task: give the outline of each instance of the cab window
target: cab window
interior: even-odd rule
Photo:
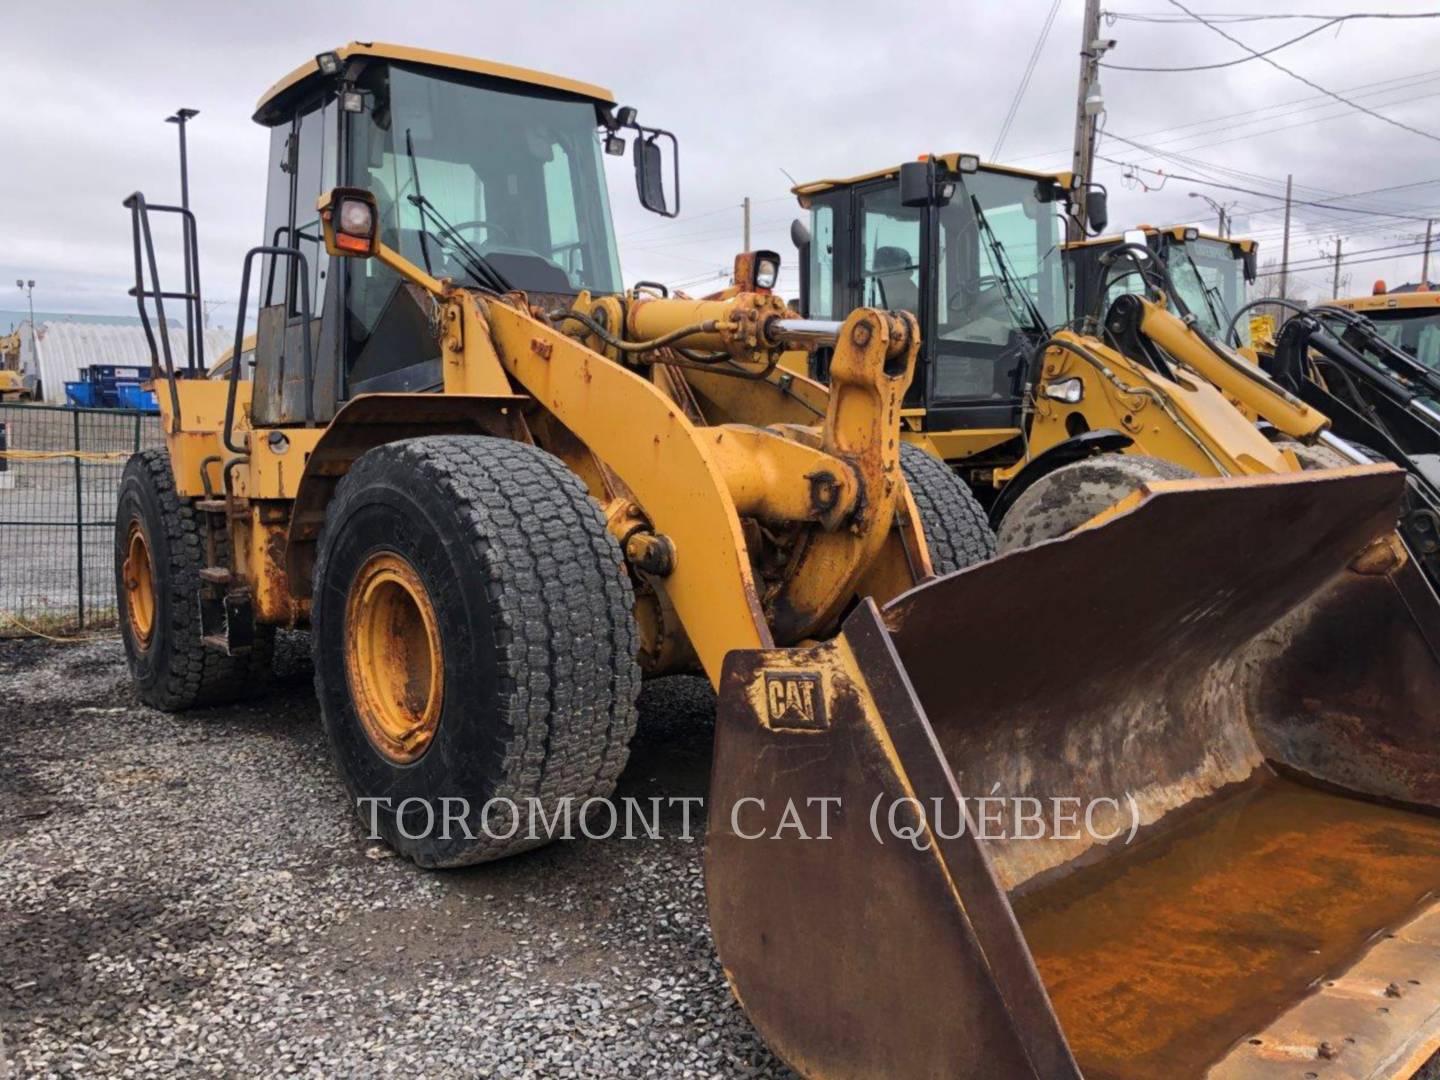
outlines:
[[[809,253],[807,310],[812,318],[833,319],[835,308],[835,262],[834,209],[831,205],[819,203],[811,208],[811,241]]]
[[[921,218],[919,209],[900,207],[898,185],[889,182],[886,186],[860,194],[859,213],[861,248],[861,305],[894,310],[905,310],[919,315]]]

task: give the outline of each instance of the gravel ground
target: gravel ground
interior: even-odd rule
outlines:
[[[118,638],[78,645],[0,641],[0,1036],[16,1075],[220,1075],[584,1077],[783,1077],[792,1075],[763,1047],[729,993],[709,939],[701,876],[701,843],[681,839],[678,808],[656,841],[573,841],[488,866],[441,873],[420,871],[367,840],[329,764],[300,637],[282,642],[280,686],[250,705],[170,717],[139,704],[130,690]],[[699,679],[668,679],[647,686],[642,702],[641,730],[619,793],[644,798],[702,796],[708,770],[714,698]]]
[[[683,841],[679,811],[664,817],[660,841],[571,841],[487,866],[448,872],[423,872],[368,840],[328,762],[301,635],[281,638],[278,687],[252,704],[171,717],[138,704],[130,688],[118,638],[73,645],[0,640],[0,1011],[0,1076],[212,1076],[793,1077],[760,1042],[728,991],[708,937],[698,841]],[[642,799],[703,796],[708,773],[714,697],[701,679],[669,679],[646,685],[637,740],[618,794]],[[1419,1075],[1440,1080],[1440,1058]],[[696,813],[691,833],[703,837],[703,815]]]

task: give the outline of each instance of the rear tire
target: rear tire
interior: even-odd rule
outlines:
[[[1018,497],[1003,518],[997,531],[999,552],[1003,554],[1065,535],[1150,482],[1193,478],[1195,474],[1186,468],[1164,460],[1142,455],[1105,453],[1063,466],[1037,480]]]
[[[550,836],[529,830],[532,805],[551,814],[612,793],[635,728],[640,677],[632,589],[618,545],[580,480],[560,460],[530,445],[484,437],[440,436],[391,443],[363,454],[335,490],[318,545],[312,623],[316,686],[333,755],[362,819],[395,849],[424,867],[459,866],[498,858],[547,843]],[[519,830],[512,836],[509,806],[508,799],[521,811]],[[485,808],[496,808],[485,829]]]
[[[967,484],[944,462],[911,443],[901,445],[900,464],[918,511],[936,575],[945,575],[992,558],[996,553],[996,537],[983,508]]]
[[[226,703],[248,696],[269,680],[275,628],[257,625],[252,649],[232,657],[202,644],[199,606],[200,570],[205,565],[205,519],[177,494],[166,450],[152,448],[132,455],[123,470],[117,502],[115,560],[117,614],[131,675],[142,702],[168,712]],[[227,565],[228,535],[216,535],[219,563]]]

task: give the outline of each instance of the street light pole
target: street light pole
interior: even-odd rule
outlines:
[[[32,337],[35,332],[33,301],[33,290],[36,284],[33,279],[17,279],[16,283],[18,288],[27,293],[27,303]]]
[[[166,118],[166,122],[176,124],[178,128],[179,140],[179,153],[181,192],[181,206],[185,209],[189,210],[188,187],[188,169],[186,135],[186,126],[189,120],[198,115],[198,110],[187,108],[180,108],[171,116]]]
[[[189,297],[194,293],[193,282],[198,273],[198,267],[193,265],[192,250],[194,243],[194,230],[189,213],[188,178],[188,158],[186,138],[186,127],[189,121],[198,114],[198,110],[181,107],[172,115],[166,118],[166,122],[176,124],[178,128],[181,202],[181,208],[188,212],[182,215],[182,243],[186,315],[185,319],[188,356],[192,359],[204,353],[199,347],[200,338],[199,319],[192,310],[193,304]],[[168,335],[168,328],[161,326],[161,332]]]
[[[1224,205],[1202,193],[1193,191],[1188,194],[1193,198],[1199,198],[1203,200],[1218,214],[1218,231],[1217,235],[1223,238],[1227,236],[1227,211]]]

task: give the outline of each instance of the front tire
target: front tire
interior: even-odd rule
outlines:
[[[1004,516],[997,531],[999,551],[1003,554],[1062,536],[1074,530],[1150,482],[1194,478],[1194,472],[1168,461],[1143,455],[1104,453],[1060,467],[1038,479],[1018,497]]]
[[[623,558],[599,507],[564,463],[534,446],[486,437],[442,436],[394,442],[365,453],[336,488],[318,545],[311,627],[317,692],[334,757],[362,819],[395,849],[424,867],[459,866],[501,857],[546,843],[550,836],[530,829],[532,807],[542,808],[547,817],[613,791],[635,728],[640,677],[632,592]],[[510,836],[511,805],[520,811],[518,832]]]
[[[916,505],[935,574],[942,576],[987,560],[996,554],[996,538],[983,508],[967,484],[944,462],[915,445],[907,443],[901,445],[900,465]]]

